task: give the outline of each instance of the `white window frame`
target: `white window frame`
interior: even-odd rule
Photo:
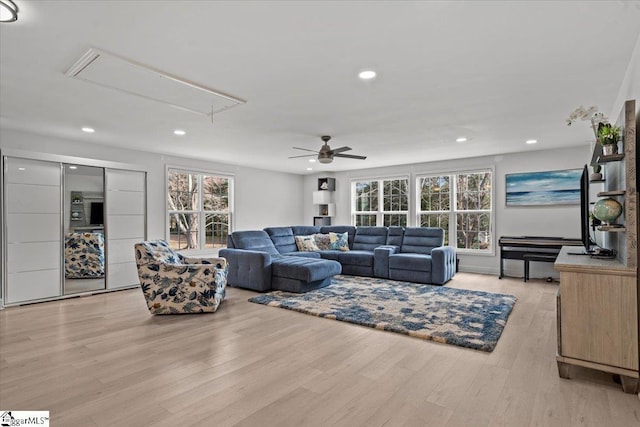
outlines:
[[[410,178],[407,174],[400,176],[379,177],[369,178],[360,178],[351,180],[351,224],[355,226],[356,224],[356,215],[376,215],[376,226],[382,226],[384,223],[384,215],[406,215],[406,223],[408,227],[410,218],[409,216],[411,203]],[[405,180],[407,181],[407,211],[384,211],[384,181]],[[377,180],[378,184],[378,209],[374,211],[356,211],[356,184],[360,182],[372,182]]]
[[[496,243],[495,228],[495,170],[491,167],[477,169],[417,174],[415,181],[416,188],[415,193],[415,220],[416,226],[420,226],[421,222],[419,217],[423,214],[449,214],[448,245],[455,247],[458,253],[477,255],[495,256],[495,247]],[[457,204],[457,175],[475,174],[474,173],[491,173],[491,200],[490,209],[464,210],[459,210]],[[488,213],[490,218],[490,225],[489,230],[491,242],[487,250],[460,248],[457,247],[457,225],[456,216],[461,213]],[[450,182],[450,192],[449,196],[450,210],[446,211],[425,211],[421,210],[421,187],[420,182],[422,178],[449,176]]]
[[[197,240],[198,244],[197,248],[179,250],[181,252],[186,253],[207,250],[214,250],[214,248],[206,248],[206,238],[205,215],[216,214],[229,215],[228,228],[228,234],[231,234],[233,230],[234,214],[234,175],[226,173],[167,165],[165,169],[165,208],[166,212],[165,219],[165,238],[168,243],[171,237],[170,230],[170,216],[177,213],[192,214],[197,214],[199,217],[199,224],[204,225],[199,227]],[[171,210],[169,207],[169,176],[171,172],[176,172],[197,175],[198,195],[198,205],[201,209],[187,210]],[[204,193],[202,190],[204,176],[210,176],[227,179],[228,181],[228,211],[214,211],[204,210]]]

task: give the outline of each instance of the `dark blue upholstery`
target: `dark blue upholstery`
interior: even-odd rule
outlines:
[[[303,292],[330,284],[337,267],[341,268],[342,274],[384,278],[422,283],[444,284],[455,275],[456,261],[455,248],[442,246],[445,232],[440,228],[365,227],[341,226],[295,226],[291,227],[269,227],[262,231],[247,231],[235,232],[230,235],[228,248],[219,252],[229,263],[228,283],[233,286],[239,286],[262,291],[277,289],[295,292]],[[326,250],[315,252],[299,252],[295,243],[295,235],[340,233],[348,232],[350,251]]]
[[[264,252],[229,248],[219,250],[219,256],[227,259],[228,268],[227,285],[241,287],[263,292],[271,290],[271,279],[272,275],[271,268],[271,255]]]
[[[352,248],[355,250],[373,251],[376,247],[387,244],[387,227],[358,227],[355,232]]]
[[[402,253],[411,253],[430,254],[433,248],[442,246],[444,241],[444,230],[440,228],[430,227],[412,227],[410,228],[405,228],[402,244],[400,251]]]
[[[293,232],[294,236],[305,236],[314,234],[319,233],[321,228],[317,226],[292,226],[291,228]]]
[[[272,262],[272,275],[275,277],[283,277],[308,282],[314,282],[335,275],[340,274],[341,270],[339,262],[319,259],[311,259],[300,257],[289,256],[285,257],[274,258]]]
[[[387,245],[400,247],[402,245],[402,241],[404,234],[404,228],[399,226],[389,226],[388,229],[388,234],[386,244]]]
[[[444,239],[444,230],[437,228],[405,228],[400,253],[389,254],[389,279],[443,285],[455,275],[455,248],[442,246]]]
[[[295,252],[298,250],[296,245],[294,236],[293,231],[291,227],[269,227],[264,229],[275,246],[279,253],[283,254],[291,252]]]
[[[268,229],[269,233],[262,230],[240,231],[232,233],[228,239],[233,246],[219,251],[220,256],[226,259],[229,265],[229,272],[227,280],[229,285],[261,291],[276,289],[294,292],[303,292],[331,284],[331,277],[341,272],[341,264],[335,261],[321,259],[319,253],[290,251],[281,255],[271,239],[281,242],[279,246],[285,248],[289,239],[293,239],[291,227],[273,227]]]
[[[262,230],[250,230],[248,231],[241,231],[233,232],[230,236],[233,242],[234,248],[239,249],[244,249],[265,252],[275,256],[280,254],[266,232]]]

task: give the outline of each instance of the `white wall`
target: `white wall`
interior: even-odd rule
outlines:
[[[298,195],[303,193],[303,176],[182,157],[169,156],[111,147],[95,144],[85,141],[71,141],[11,130],[0,130],[0,150],[21,150],[36,153],[45,153],[131,164],[136,165],[147,172],[147,231],[149,239],[165,238],[166,199],[165,194],[165,173],[166,165],[216,172],[233,175],[235,188],[234,211],[234,230],[262,228],[268,226],[303,223],[303,201]]]
[[[336,177],[336,216],[333,220],[332,224],[350,224],[350,194],[351,180],[358,178],[371,178],[401,176],[409,176],[410,194],[415,195],[415,177],[420,174],[491,168],[495,169],[494,190],[495,221],[494,226],[496,243],[494,255],[460,255],[460,270],[483,273],[499,274],[499,251],[496,240],[502,235],[519,236],[526,235],[580,238],[580,205],[572,205],[553,207],[505,207],[505,174],[524,172],[581,168],[590,160],[591,152],[589,145],[579,147],[551,150],[532,151],[498,156],[491,156],[359,170],[335,173],[310,175],[305,177],[304,216],[306,224],[311,224],[313,214],[312,193],[315,188],[318,177],[331,176]],[[558,277],[551,264],[531,263],[531,277]],[[505,261],[506,275],[523,276],[523,263],[519,261]],[[409,225],[414,227],[416,222],[415,206],[410,206]]]

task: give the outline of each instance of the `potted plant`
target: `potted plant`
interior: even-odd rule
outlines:
[[[590,181],[601,181],[603,178],[601,171],[601,165],[597,164],[592,166],[593,170],[593,172],[590,176]]]
[[[598,142],[602,145],[604,155],[611,155],[617,152],[617,144],[620,138],[620,127],[604,122],[599,122],[597,130],[597,138]]]

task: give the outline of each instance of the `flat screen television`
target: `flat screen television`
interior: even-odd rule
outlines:
[[[589,254],[594,244],[596,243],[592,241],[590,234],[590,212],[589,189],[589,174],[587,165],[585,165],[582,174],[580,184],[581,228],[581,240],[586,252]]]
[[[90,206],[90,225],[104,225],[104,202],[92,202]]]

